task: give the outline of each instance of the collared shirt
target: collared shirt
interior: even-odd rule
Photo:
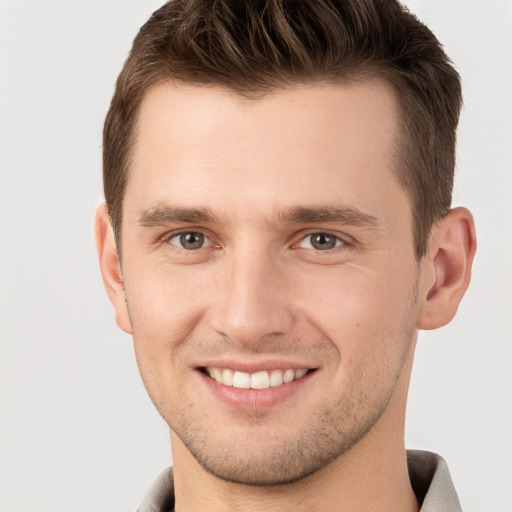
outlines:
[[[430,452],[415,450],[408,450],[407,457],[410,481],[418,500],[421,505],[420,512],[462,512],[460,504],[446,463],[443,458],[436,454]],[[136,512],[172,512],[174,508],[174,489],[172,468],[168,468],[161,473],[150,489]]]

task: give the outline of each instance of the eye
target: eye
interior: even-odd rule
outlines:
[[[211,244],[210,240],[202,233],[193,231],[183,232],[176,234],[172,236],[168,239],[168,243],[177,247],[183,249],[191,251],[196,250],[207,247]]]
[[[342,240],[332,234],[320,232],[318,233],[314,233],[307,236],[298,244],[299,247],[307,249],[313,249],[319,251],[326,251],[342,245],[345,243]]]

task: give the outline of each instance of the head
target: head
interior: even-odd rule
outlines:
[[[399,130],[396,142],[397,161],[396,176],[407,192],[412,207],[415,249],[418,259],[425,254],[430,229],[450,208],[454,174],[456,131],[462,99],[459,77],[433,33],[395,0],[385,2],[369,0],[252,1],[175,0],[167,3],[154,13],[135,38],[132,49],[119,77],[104,128],[103,163],[105,196],[118,242],[121,238],[123,197],[129,178],[137,118],[142,100],[151,86],[164,81],[207,86],[221,86],[242,97],[259,98],[274,90],[296,84],[326,83],[349,84],[378,76],[390,84],[396,94]]]
[[[172,430],[175,462],[191,457],[210,473],[229,481],[252,484],[289,483],[315,473],[351,454],[373,453],[376,443],[385,451],[400,446],[409,376],[418,329],[439,327],[451,319],[468,284],[475,244],[471,216],[466,210],[449,210],[453,174],[455,131],[460,103],[459,79],[433,35],[396,2],[172,1],[156,12],[141,30],[120,76],[105,126],[105,191],[108,208],[98,211],[97,238],[103,277],[122,329],[133,335],[138,364],[149,395]]]

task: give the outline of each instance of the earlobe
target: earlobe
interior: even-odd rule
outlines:
[[[473,218],[470,212],[464,208],[456,208],[451,210],[434,226],[430,240],[428,252],[421,262],[421,273],[418,321],[417,328],[424,330],[434,329],[442,326],[450,322],[456,314],[459,304],[470,282],[472,264],[476,249],[476,238]]]
[[[132,328],[129,316],[122,274],[121,266],[110,222],[110,216],[106,205],[102,204],[96,209],[95,224],[95,237],[100,267],[104,285],[108,296],[114,308],[116,316],[116,320],[120,328],[129,334],[132,334]]]

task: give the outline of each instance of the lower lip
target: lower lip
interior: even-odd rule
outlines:
[[[214,396],[223,402],[235,408],[254,410],[257,409],[267,409],[285,400],[294,394],[316,374],[316,371],[308,373],[301,378],[293,381],[289,383],[274,387],[270,387],[265,389],[242,389],[220,384],[202,372],[198,370],[198,373],[204,383]]]

